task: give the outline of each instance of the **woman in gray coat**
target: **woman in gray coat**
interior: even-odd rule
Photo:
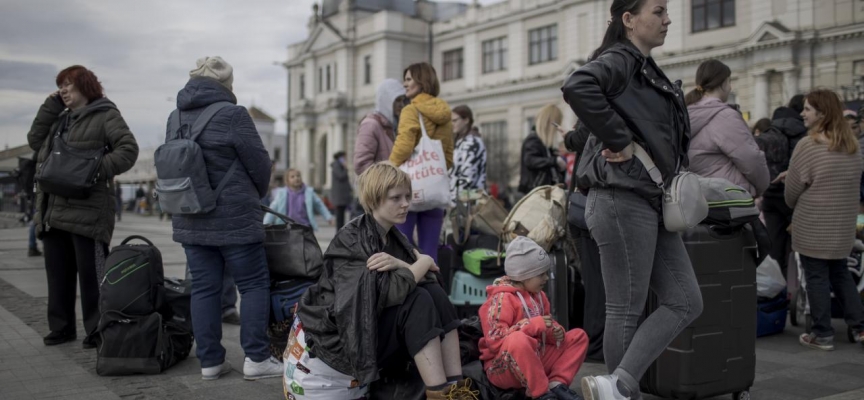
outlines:
[[[47,346],[60,344],[77,339],[74,307],[76,299],[75,280],[79,281],[83,321],[86,335],[83,344],[84,349],[96,348],[95,333],[99,318],[99,282],[115,223],[115,191],[113,177],[128,170],[135,164],[138,154],[137,142],[114,103],[104,97],[102,86],[93,72],[76,64],[61,71],[56,78],[58,91],[49,96],[39,110],[28,134],[28,141],[31,148],[37,152],[37,178],[49,155],[53,138],[58,135],[69,147],[85,150],[106,148],[93,188],[87,198],[75,199],[46,192],[41,185],[37,185],[34,221],[38,236],[43,240],[48,290],[48,320],[50,332],[42,341]]]

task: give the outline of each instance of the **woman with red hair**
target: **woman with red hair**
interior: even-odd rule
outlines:
[[[50,332],[43,340],[45,345],[57,345],[76,339],[75,306],[76,294],[75,281],[79,280],[82,314],[86,337],[83,342],[84,349],[96,347],[95,333],[99,318],[99,270],[103,269],[114,227],[115,215],[115,190],[113,177],[128,170],[134,165],[138,155],[137,142],[114,103],[105,98],[101,84],[91,70],[76,64],[63,70],[56,77],[57,91],[51,94],[40,108],[28,134],[29,145],[37,154],[37,182],[51,150],[54,139],[59,138],[69,147],[80,150],[105,149],[96,176],[96,181],[85,198],[74,198],[50,193],[39,184],[36,188],[36,210],[34,218],[38,237],[43,240],[45,262],[48,285],[48,320]]]
[[[864,343],[864,307],[847,268],[847,258],[850,254],[855,240],[859,193],[859,184],[862,168],[859,144],[843,117],[843,106],[838,96],[830,90],[816,90],[807,95],[801,116],[809,132],[795,147],[785,179],[785,201],[794,211],[792,221],[792,249],[799,253],[807,285],[807,293],[813,322],[811,332],[802,334],[799,339],[803,346],[823,350],[833,350],[834,331],[831,324],[831,289],[843,305],[846,322],[854,333],[856,341]]]

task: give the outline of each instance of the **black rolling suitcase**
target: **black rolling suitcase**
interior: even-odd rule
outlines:
[[[701,225],[682,234],[700,286],[704,305],[703,313],[674,340],[648,370],[641,381],[642,391],[667,398],[680,399],[702,399],[725,394],[732,394],[734,399],[749,399],[749,389],[755,381],[756,301],[756,241],[751,231],[741,229],[723,230]],[[650,294],[646,312],[652,312],[659,305],[655,295]]]
[[[569,263],[565,251],[558,245],[554,245],[550,251],[549,254],[553,261],[553,268],[549,274],[549,280],[546,286],[546,293],[550,303],[551,307],[552,316],[559,324],[568,329],[571,327],[571,312],[573,308],[574,294],[574,289],[576,286],[575,278],[578,273]]]

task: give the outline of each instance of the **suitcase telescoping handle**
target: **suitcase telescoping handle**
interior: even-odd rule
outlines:
[[[297,224],[294,220],[287,216],[283,214],[277,212],[266,206],[262,205],[261,204],[261,209],[267,213],[273,214],[281,219],[287,223],[285,224],[291,225],[295,225]]]
[[[155,247],[155,245],[145,237],[138,235],[131,235],[125,239],[121,242],[121,246],[126,244],[132,240],[137,239],[142,241],[146,243],[151,246]]]

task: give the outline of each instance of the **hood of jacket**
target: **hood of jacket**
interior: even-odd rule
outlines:
[[[799,115],[792,115],[794,116],[776,118],[772,120],[771,126],[788,137],[791,138],[797,138],[801,137],[807,133],[807,129]],[[794,114],[794,111],[790,110],[790,111]],[[775,112],[775,116],[777,116],[777,112]]]
[[[688,107],[688,111],[690,119],[692,137],[697,136],[718,114],[724,110],[733,108],[731,106],[723,102],[719,99],[711,97],[706,97]]]
[[[444,125],[451,121],[451,110],[448,104],[443,100],[425,93],[422,93],[414,97],[411,102],[423,116],[425,118],[431,121],[436,125]]]
[[[182,111],[201,108],[217,102],[224,101],[236,104],[237,102],[235,95],[215,79],[203,77],[197,77],[189,80],[183,89],[178,92],[177,99],[177,108]]]
[[[514,286],[510,277],[508,276],[504,276],[496,279],[495,280],[492,285],[487,286],[487,297],[490,297],[500,293],[513,293],[520,292],[526,296],[531,295],[526,290],[518,288]]]
[[[74,111],[68,110],[70,117],[73,121],[80,119],[90,114],[98,112],[110,110],[112,109],[117,110],[117,108],[115,104],[107,98],[104,97],[93,101],[87,104],[86,106]]]
[[[395,125],[395,118],[393,114],[393,104],[396,98],[405,94],[405,90],[401,83],[394,79],[386,79],[377,87],[376,95],[375,108],[376,112],[384,116],[391,125]]]

